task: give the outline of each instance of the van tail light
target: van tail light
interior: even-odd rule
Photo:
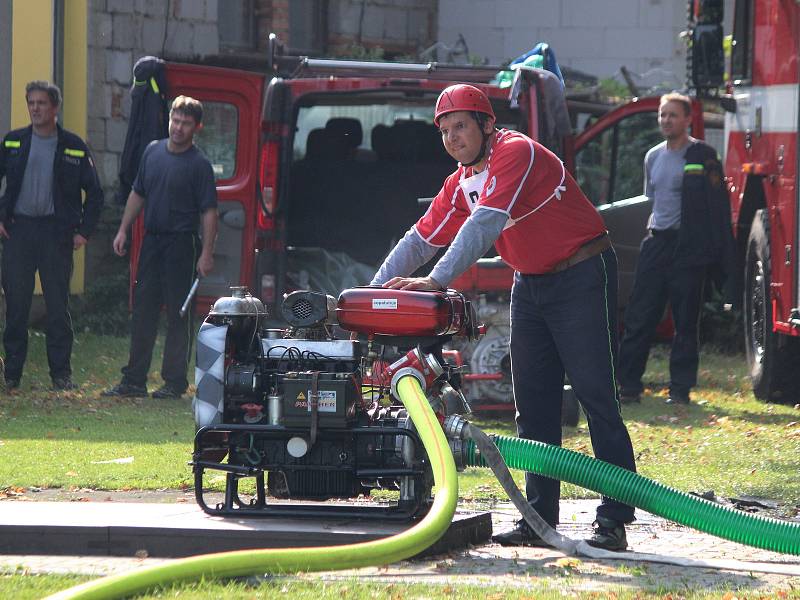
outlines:
[[[261,277],[261,300],[267,304],[272,304],[275,302],[276,294],[276,279],[274,274],[263,274]]]
[[[257,225],[259,229],[267,230],[274,228],[273,216],[275,212],[277,201],[278,167],[280,144],[279,140],[268,140],[262,145],[259,172],[261,208],[258,212]]]

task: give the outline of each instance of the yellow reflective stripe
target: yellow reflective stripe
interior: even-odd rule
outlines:
[[[10,148],[18,148],[21,146],[21,142],[17,140],[6,140],[4,143],[5,147]]]
[[[64,151],[65,154],[69,156],[83,158],[81,157],[85,157],[85,151],[76,149],[66,148]]]
[[[147,82],[134,79],[134,85],[137,86],[145,85]]]
[[[160,92],[159,88],[153,76],[150,79],[150,84],[152,89],[156,94],[160,93]]]
[[[684,167],[684,171],[686,172],[697,171],[701,171],[701,173],[704,169],[704,165],[703,164],[693,163],[687,163]]]

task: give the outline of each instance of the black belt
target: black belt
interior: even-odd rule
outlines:
[[[669,237],[678,235],[678,229],[666,229],[662,230],[656,229],[649,229],[651,235],[655,237],[662,236]]]

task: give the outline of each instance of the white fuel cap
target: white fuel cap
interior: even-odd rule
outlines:
[[[290,439],[287,443],[287,450],[290,455],[295,458],[300,458],[304,456],[308,450],[308,444],[304,438],[295,436]]]

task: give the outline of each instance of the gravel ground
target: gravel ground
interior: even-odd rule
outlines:
[[[677,558],[684,557],[698,560],[725,559],[794,566],[797,576],[669,565],[640,561],[607,560],[567,557],[554,550],[538,548],[506,548],[491,543],[424,559],[412,559],[385,567],[303,575],[308,578],[345,579],[402,583],[415,582],[451,584],[468,583],[525,587],[542,586],[575,593],[624,589],[654,591],[689,591],[738,590],[752,594],[774,596],[800,589],[800,558],[747,547],[683,527],[638,510],[636,522],[628,526],[629,550]],[[167,559],[102,557],[32,556],[0,556],[0,570],[26,569],[31,572],[105,574],[122,572],[138,566],[162,563]],[[27,490],[19,496],[8,497],[7,501],[48,501],[193,502],[192,491],[128,492],[107,492],[88,490]],[[560,532],[572,538],[586,537],[590,533],[596,500],[562,501]],[[519,514],[510,504],[500,504],[492,508],[493,528],[499,532],[513,525]]]

